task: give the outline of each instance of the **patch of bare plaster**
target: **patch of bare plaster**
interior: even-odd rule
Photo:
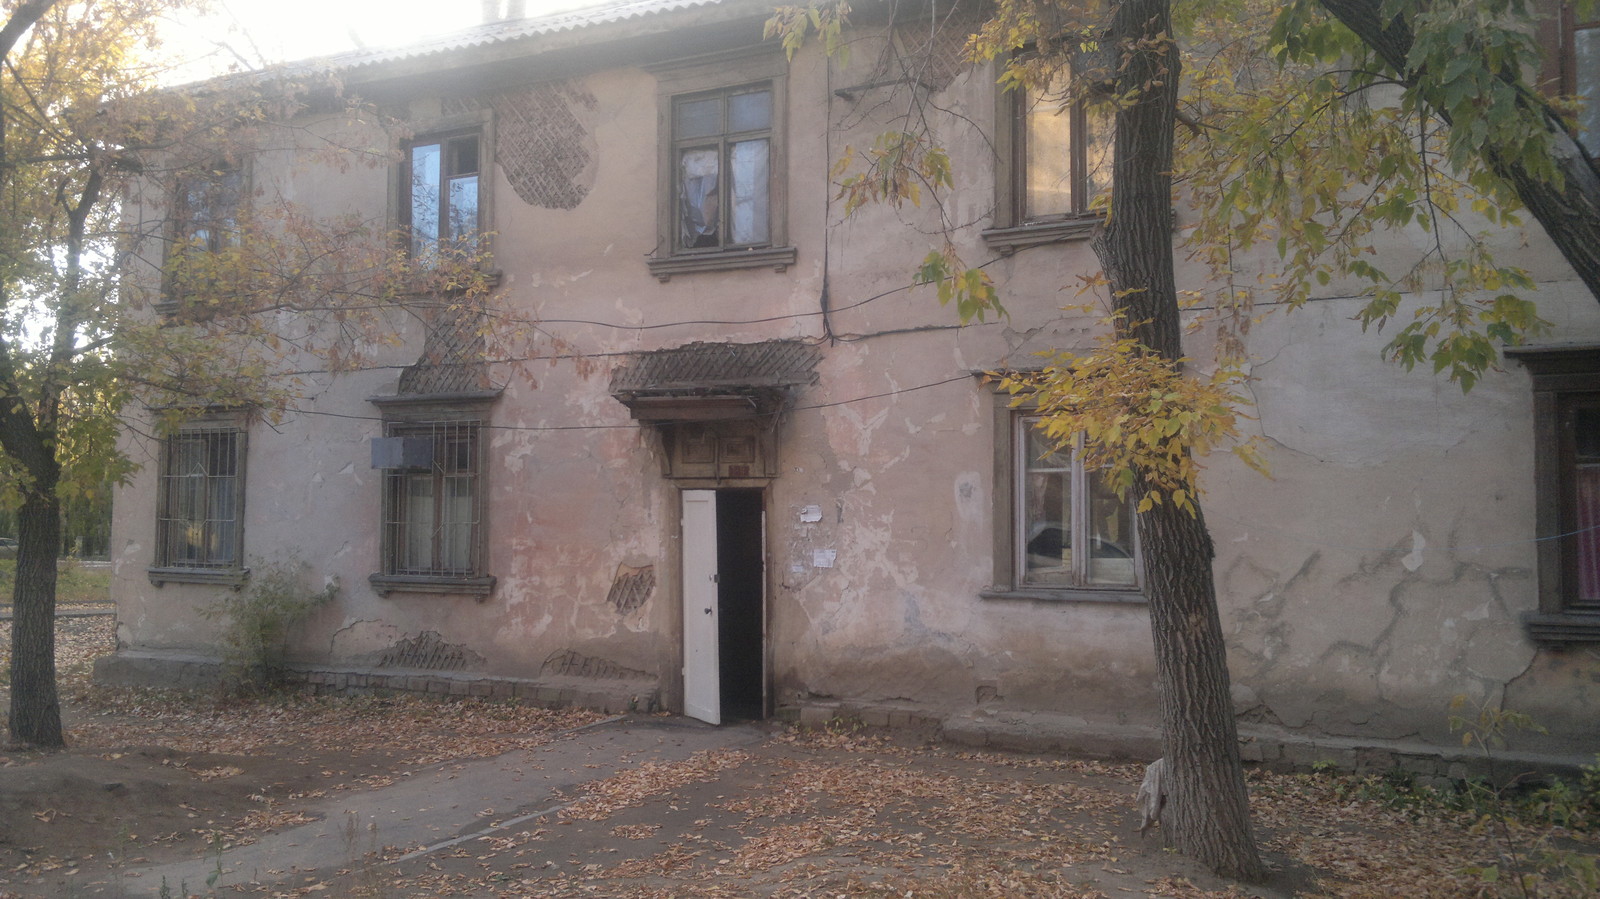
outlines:
[[[623,615],[631,613],[642,607],[651,597],[656,585],[656,578],[653,565],[638,567],[619,565],[613,579],[612,585],[607,597],[607,602]]]
[[[1412,550],[1400,560],[1402,565],[1408,572],[1415,572],[1422,566],[1424,559],[1423,554],[1427,544],[1425,538],[1420,531],[1414,530],[1412,534]]]
[[[463,645],[446,643],[436,631],[426,631],[413,638],[403,639],[384,651],[377,660],[377,667],[449,671],[469,670],[483,667],[486,661],[485,657]]]
[[[595,183],[598,154],[596,139],[575,110],[592,111],[598,106],[596,97],[582,86],[568,82],[549,82],[524,89],[496,94],[490,101],[496,117],[495,153],[497,161],[517,195],[531,206],[554,209],[574,209],[581,203]]]
[[[550,654],[541,667],[541,674],[553,676],[616,680],[641,680],[649,678],[649,673],[626,667],[604,658],[586,655],[572,650],[563,650]]]

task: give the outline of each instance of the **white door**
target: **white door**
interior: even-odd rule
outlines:
[[[682,494],[682,517],[683,677],[685,714],[711,724],[720,724],[721,701],[718,644],[718,572],[716,494],[710,490],[684,490]]]

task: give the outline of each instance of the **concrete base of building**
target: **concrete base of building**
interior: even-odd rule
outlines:
[[[631,680],[610,681],[518,678],[467,672],[444,672],[402,669],[381,669],[293,664],[286,673],[289,683],[313,693],[352,694],[414,693],[441,696],[472,697],[523,701],[549,708],[582,707],[610,713],[658,711],[662,705],[657,683]],[[96,660],[93,679],[98,683],[121,686],[214,689],[221,685],[221,660],[215,657],[162,651],[123,650]]]
[[[1158,725],[1124,725],[1054,713],[980,710],[947,715],[905,706],[810,700],[780,711],[780,716],[814,728],[861,726],[923,729],[944,742],[964,746],[1102,760],[1150,762],[1162,755],[1161,733]],[[1406,773],[1418,783],[1442,787],[1470,778],[1538,780],[1552,776],[1576,779],[1582,767],[1597,765],[1596,756],[1539,753],[1510,747],[1494,750],[1492,764],[1480,749],[1410,741],[1307,734],[1242,722],[1239,726],[1240,754],[1246,766],[1281,772],[1335,771],[1360,774]]]

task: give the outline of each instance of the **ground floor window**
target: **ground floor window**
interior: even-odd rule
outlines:
[[[385,436],[402,439],[415,448],[408,466],[390,469],[385,473],[384,540],[384,574],[444,577],[473,577],[481,574],[481,481],[480,421],[442,421],[414,423],[388,422]]]
[[[1024,585],[1066,587],[1090,586],[1128,588],[1138,586],[1133,510],[1128,499],[1120,499],[1097,473],[1084,467],[1076,450],[1054,449],[1049,439],[1036,429],[1037,415],[1015,415],[1013,444],[1018,455],[1015,464],[1016,515],[1015,526],[1016,568]]]
[[[187,426],[164,439],[157,533],[156,565],[161,568],[186,569],[235,569],[242,566],[242,476],[244,449],[244,432],[236,426]]]
[[[1035,428],[1041,417],[1029,408],[1014,408],[1008,393],[994,396],[995,465],[994,470],[993,580],[983,596],[1126,602],[1141,602],[1142,573],[1133,498],[1119,498],[1104,477],[1082,463],[1081,445],[1060,448]]]
[[[1600,346],[1508,348],[1506,355],[1521,362],[1532,373],[1534,409],[1534,479],[1536,510],[1539,609],[1525,617],[1528,633],[1535,640],[1552,643],[1600,642]]]

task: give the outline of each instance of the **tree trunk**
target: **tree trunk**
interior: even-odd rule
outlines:
[[[54,617],[56,601],[57,562],[60,548],[60,505],[55,484],[32,484],[25,494],[19,514],[19,544],[13,598],[14,614],[11,643],[11,702],[8,728],[12,740],[43,748],[62,748],[64,744],[56,682]]]
[[[1551,143],[1552,163],[1561,176],[1559,185],[1535,176],[1503,149],[1485,145],[1480,154],[1485,164],[1510,185],[1596,299],[1600,301],[1600,170],[1543,97],[1507,76],[1506,81],[1518,94],[1520,103],[1539,114]],[[1398,15],[1385,19],[1382,14],[1383,0],[1320,0],[1322,6],[1366,44],[1407,84],[1417,88],[1424,102],[1448,124],[1451,119],[1434,100],[1439,89],[1427,83],[1428,73],[1414,71],[1407,63],[1415,39],[1408,20]]]
[[[1140,514],[1140,536],[1147,561],[1146,582],[1162,706],[1164,754],[1168,764],[1167,825],[1176,848],[1225,876],[1259,881],[1265,875],[1253,838],[1212,571],[1213,548],[1197,503],[1193,515],[1166,502]],[[1115,9],[1109,43],[1122,55],[1116,93],[1138,99],[1117,111],[1112,198],[1108,223],[1091,241],[1104,268],[1117,306],[1127,314],[1119,325],[1173,365],[1181,364],[1181,325],[1173,271],[1171,170],[1180,60],[1171,35],[1170,0],[1126,0]]]

